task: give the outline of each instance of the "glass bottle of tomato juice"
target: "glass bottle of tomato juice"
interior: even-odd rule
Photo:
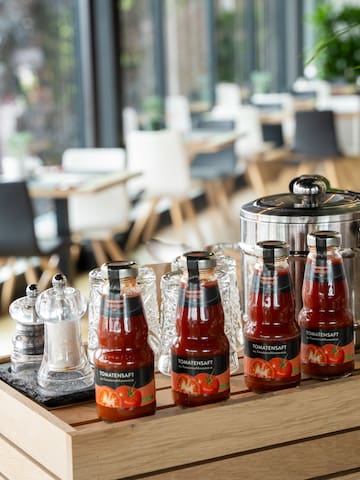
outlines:
[[[185,253],[186,263],[186,269],[181,281],[176,317],[176,329],[177,335],[171,348],[171,384],[175,403],[182,406],[195,406],[220,401],[229,398],[230,394],[229,343],[224,331],[224,313],[217,278],[215,274],[216,258],[214,253],[202,251]]]
[[[300,382],[300,330],[295,318],[295,298],[289,268],[288,260],[289,248],[287,242],[277,241],[264,241],[257,243],[255,250],[256,259],[248,303],[248,318],[244,331],[244,371],[245,383],[249,389],[260,392],[269,391],[297,386]]]
[[[101,269],[105,282],[101,300],[100,315],[98,330],[98,347],[94,354],[96,407],[99,418],[109,421],[116,421],[154,414],[155,410],[154,354],[148,343],[148,329],[140,290],[136,283],[138,270],[135,262],[119,261],[104,264]]]
[[[341,238],[339,233],[332,231],[318,231],[307,235],[307,240],[309,251],[305,268],[302,292],[303,306],[299,313],[298,320],[301,330],[301,367],[303,373],[312,377],[326,379],[350,374],[354,368],[354,342],[353,315],[350,308],[348,287],[345,275],[343,262],[339,249]]]

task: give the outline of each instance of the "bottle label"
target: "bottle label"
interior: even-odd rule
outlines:
[[[280,379],[292,377],[300,374],[300,338],[282,342],[263,342],[251,341],[245,338],[244,345],[244,373],[247,375],[264,379]]]
[[[259,292],[265,294],[286,293],[290,291],[292,287],[291,282],[290,275],[288,272],[286,273],[277,274],[274,270],[270,270],[265,268],[261,275],[256,273],[253,277],[252,286],[252,291]]]
[[[189,283],[188,287],[180,290],[180,294],[178,304],[183,305],[188,308],[195,308],[201,306],[205,306],[210,307],[219,304],[221,300],[219,289],[217,284],[210,286],[203,287],[198,284]]]
[[[301,361],[306,364],[311,363],[323,365],[337,365],[353,361],[354,359],[354,334],[352,325],[344,328],[334,330],[314,329],[310,329],[306,327],[301,327]]]
[[[185,357],[172,354],[172,361],[171,382],[172,390],[190,395],[211,395],[229,390],[230,385],[229,355],[221,355],[213,357]]]
[[[140,295],[130,296],[126,296],[120,295],[116,298],[112,299],[106,296],[102,296],[100,309],[101,315],[107,318],[128,318],[137,316],[143,314],[143,305],[142,300]]]
[[[153,365],[132,370],[111,370],[95,367],[95,391],[96,403],[103,406],[111,408],[129,409],[137,407],[141,407],[155,402],[155,392],[154,369]]]
[[[304,276],[307,281],[313,281],[321,283],[332,283],[336,281],[345,281],[345,274],[344,267],[342,262],[335,262],[330,264],[326,257],[325,258],[317,256],[315,263],[309,261],[306,265],[305,272]]]

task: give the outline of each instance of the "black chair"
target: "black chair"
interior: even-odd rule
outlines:
[[[8,267],[10,274],[3,282],[1,297],[1,310],[6,312],[14,294],[16,278],[16,264],[19,259],[25,259],[24,273],[27,284],[37,283],[40,290],[47,287],[53,275],[58,272],[59,254],[63,248],[69,247],[64,241],[58,238],[43,240],[37,238],[34,225],[34,208],[25,181],[15,181],[11,182],[0,182],[0,257],[4,266]],[[38,266],[33,262],[34,256],[39,259]]]
[[[333,186],[339,185],[338,167],[343,156],[338,145],[336,134],[334,111],[328,111],[308,110],[306,111],[296,111],[295,116],[295,129],[293,145],[291,149],[279,148],[266,153],[251,163],[252,177],[256,178],[257,192],[261,196],[283,191],[285,183],[287,185],[292,178],[304,174],[323,173]]]
[[[262,131],[263,141],[266,143],[271,143],[274,148],[279,148],[284,146],[285,144],[283,131],[283,127],[281,123],[277,124],[266,124],[266,123],[261,125]]]
[[[291,151],[312,157],[337,157],[342,156],[338,143],[336,135],[335,119],[333,111],[324,111],[311,110],[307,111],[297,111],[295,115],[295,128],[294,143]]]
[[[339,146],[336,130],[335,115],[333,111],[329,110],[317,111],[319,110],[311,110],[307,111],[297,111],[295,115],[295,129],[293,146],[291,152],[294,156],[289,160],[298,164],[298,174],[305,174],[320,173],[325,175],[333,186],[340,186],[338,172],[339,166],[343,164],[344,155]]]
[[[194,179],[203,181],[207,191],[207,196],[209,204],[214,207],[221,207],[226,216],[229,216],[230,209],[229,206],[229,196],[233,186],[229,186],[234,179],[237,161],[234,145],[213,153],[206,153],[198,154],[192,159],[190,167],[191,177]],[[235,129],[235,122],[232,120],[208,120],[202,119],[198,121],[196,126],[198,130],[221,132],[231,131]]]
[[[330,182],[331,187],[350,190],[360,191],[360,185],[359,176],[355,173],[359,172],[360,158],[358,155],[353,156],[344,154],[339,147],[336,131],[335,116],[334,111],[308,111],[302,112],[298,111],[296,115],[296,127],[293,151],[307,157],[307,166],[310,167],[320,161],[324,174]],[[311,173],[308,167],[304,173]]]

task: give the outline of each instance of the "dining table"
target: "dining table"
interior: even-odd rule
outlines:
[[[50,166],[41,168],[27,180],[28,189],[31,197],[35,199],[53,199],[55,206],[57,232],[60,237],[70,242],[71,236],[68,211],[68,200],[72,195],[93,194],[110,188],[116,185],[121,185],[126,183],[130,180],[141,175],[141,171],[135,171],[125,170],[114,172],[99,172],[95,173],[85,172],[68,172],[64,171],[59,167]],[[70,248],[65,250],[60,259],[60,267],[63,273],[71,278],[71,267]]]
[[[185,135],[184,139],[186,148],[190,162],[197,154],[217,153],[232,146],[237,140],[243,136],[243,134],[236,130],[225,131],[207,130],[192,130]]]

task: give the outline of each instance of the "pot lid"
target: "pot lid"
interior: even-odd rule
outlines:
[[[297,223],[303,221],[305,217],[334,216],[340,216],[343,220],[360,215],[360,193],[335,189],[331,188],[329,181],[324,177],[320,175],[303,175],[292,180],[289,185],[289,193],[276,194],[271,196],[263,197],[242,206],[241,211],[241,215],[246,217],[250,214],[274,216],[286,217],[288,221]]]

